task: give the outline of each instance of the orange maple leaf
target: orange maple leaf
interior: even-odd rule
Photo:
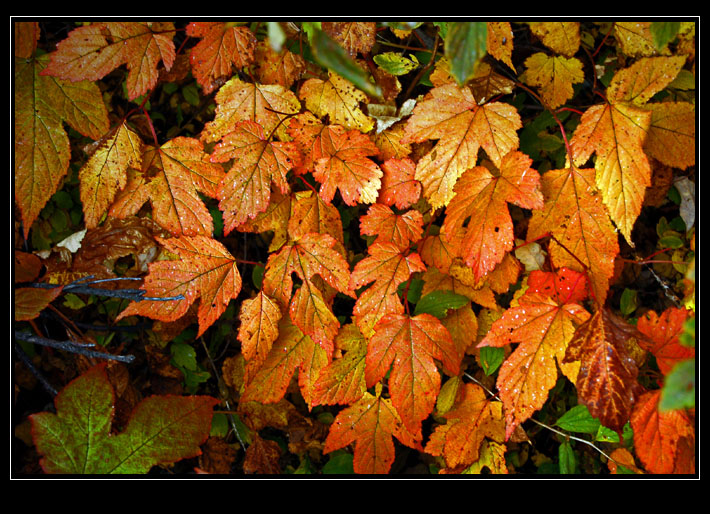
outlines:
[[[157,238],[158,242],[168,251],[178,256],[176,260],[160,260],[149,264],[149,272],[144,281],[143,289],[147,292],[145,296],[161,298],[183,295],[185,299],[164,301],[150,301],[146,300],[131,303],[116,319],[119,320],[131,315],[139,315],[166,322],[175,321],[184,315],[195,300],[199,297],[198,320],[199,324],[198,337],[204,333],[219,317],[225,310],[229,302],[237,297],[241,289],[242,284],[235,260],[221,243],[209,237],[199,236],[183,236],[169,239]]]
[[[286,175],[293,168],[298,165],[301,155],[295,143],[291,142],[271,142],[259,124],[252,121],[242,121],[237,124],[232,131],[225,135],[215,147],[209,159],[213,162],[225,162],[234,160],[230,170],[222,180],[218,191],[219,205],[224,215],[224,233],[227,234],[249,219],[253,219],[258,213],[266,211],[270,201],[272,183],[284,194],[289,193],[290,189]]]
[[[580,326],[569,343],[564,362],[581,361],[576,384],[579,403],[587,406],[592,416],[598,418],[603,425],[615,431],[621,436],[624,424],[629,420],[634,402],[642,387],[637,383],[638,365],[634,357],[638,356],[636,341],[642,340],[645,336],[634,327],[605,308],[599,310]]]
[[[586,297],[586,281],[583,274],[564,268],[555,273],[532,271],[528,281],[528,288],[518,300],[518,304],[507,309],[501,318],[494,322],[489,332],[478,346],[502,347],[511,343],[520,343],[502,365],[497,380],[497,386],[505,408],[506,420],[506,439],[510,437],[517,426],[526,420],[546,402],[548,393],[558,379],[557,362],[565,374],[574,382],[576,375],[576,368],[563,363],[568,346],[578,326],[589,318],[589,313],[578,303]]]
[[[543,205],[543,197],[539,187],[539,176],[536,170],[531,169],[532,159],[520,152],[514,150],[502,158],[499,171],[492,171],[483,166],[474,167],[463,174],[454,188],[455,195],[447,207],[442,230],[449,239],[456,236],[465,223],[469,219],[461,244],[460,255],[473,270],[476,281],[495,268],[513,247],[513,223],[506,204],[510,202],[527,209],[541,209]]]
[[[440,360],[450,375],[457,375],[459,371],[460,361],[454,357],[459,354],[448,331],[436,317],[425,313],[414,316],[390,313],[384,316],[374,327],[374,333],[368,342],[365,377],[367,385],[371,387],[381,380],[390,371],[388,384],[392,401],[404,424],[411,433],[420,434],[422,421],[432,412],[440,387],[441,378],[434,359]]]
[[[479,148],[483,148],[496,166],[501,166],[503,157],[511,151],[518,148],[519,140],[516,131],[522,127],[520,117],[515,108],[509,104],[494,102],[479,106],[468,88],[462,88],[454,84],[446,84],[432,89],[415,108],[414,112],[407,122],[403,143],[422,142],[428,139],[438,139],[437,143],[431,151],[418,161],[415,178],[422,183],[425,196],[433,208],[446,206],[454,195],[454,187],[460,175],[477,164]]]
[[[192,72],[198,82],[202,87],[205,94],[209,94],[214,90],[218,79],[232,75],[233,66],[239,68],[250,65],[254,60],[256,44],[256,38],[249,28],[236,26],[234,22],[190,22],[186,28],[186,35],[201,39],[190,51],[190,59]]]
[[[148,199],[152,203],[153,218],[160,226],[174,235],[199,235],[212,236],[213,230],[212,216],[197,192],[201,192],[216,199],[218,186],[225,175],[221,165],[210,162],[208,154],[204,152],[202,143],[197,139],[185,137],[175,137],[157,148],[149,148],[143,156],[143,174],[129,174],[128,182],[124,191],[119,194],[110,210],[111,215],[123,218],[135,214]]]
[[[442,415],[447,424],[437,426],[431,436],[425,448],[426,452],[432,455],[444,457],[447,467],[452,468],[462,465],[469,465],[479,460],[479,451],[484,438],[488,438],[500,443],[504,442],[505,434],[501,402],[492,401],[487,398],[484,390],[478,385],[467,383],[459,391],[453,408]]]
[[[57,46],[57,50],[50,55],[51,61],[42,74],[73,81],[89,80],[94,81],[102,78],[121,65],[126,64],[129,70],[127,81],[128,99],[132,100],[146,93],[158,82],[158,65],[161,59],[167,71],[171,70],[175,57],[175,48],[172,39],[176,32],[172,23],[156,22],[99,22],[73,29]]]
[[[247,382],[251,376],[250,370],[256,370],[264,363],[279,333],[278,328],[282,313],[277,302],[261,291],[254,298],[242,301],[239,317],[241,323],[238,330],[237,338],[242,344],[241,351],[248,364],[247,369]]]
[[[419,447],[419,442],[408,433],[391,401],[380,396],[380,386],[375,397],[367,391],[361,399],[341,411],[332,424],[323,451],[326,454],[354,443],[354,456],[353,465],[355,473],[364,474],[383,474],[388,473],[395,458],[395,447],[392,438],[395,437],[408,446],[415,448]]]
[[[236,76],[225,83],[218,91],[215,96],[216,107],[214,120],[207,123],[200,134],[200,139],[206,143],[216,142],[233,130],[235,125],[241,121],[252,121],[258,123],[266,134],[276,131],[275,136],[282,141],[287,141],[288,136],[283,120],[290,115],[297,114],[301,109],[301,105],[294,93],[280,85],[268,85],[244,82]]]
[[[660,370],[664,375],[668,374],[676,363],[691,358],[695,356],[695,348],[683,346],[679,341],[679,336],[683,333],[685,321],[691,316],[691,312],[684,308],[670,308],[665,310],[660,316],[655,311],[649,311],[638,318],[637,329],[647,337],[638,343],[646,350],[653,354]]]
[[[270,352],[265,361],[247,385],[244,392],[240,398],[240,404],[252,401],[263,403],[278,403],[285,395],[294,373],[298,369],[298,381],[301,393],[309,408],[312,406],[311,391],[321,371],[332,360],[332,355],[300,330],[296,325],[292,324],[288,317],[283,317],[279,325],[279,336],[274,342]]]
[[[369,157],[379,155],[379,150],[368,136],[357,130],[346,131],[339,131],[331,135],[333,148],[331,153],[315,161],[314,178],[322,184],[319,193],[327,203],[332,202],[336,189],[340,191],[344,203],[350,206],[354,206],[358,203],[375,203],[381,184],[382,171],[375,161]]]
[[[376,236],[374,242],[391,242],[403,250],[409,247],[411,243],[415,243],[421,238],[423,229],[423,216],[419,211],[411,210],[401,214],[397,214],[388,207],[381,204],[374,204],[369,208],[367,213],[360,218],[360,232],[364,235]]]
[[[634,432],[634,448],[645,469],[652,473],[663,474],[677,473],[684,474],[690,474],[695,473],[695,421],[686,411],[676,410],[665,412],[659,411],[658,406],[661,394],[660,390],[645,392],[635,404],[631,416],[631,426]]]
[[[594,297],[600,305],[604,304],[614,270],[614,261],[619,252],[618,238],[607,212],[602,202],[595,183],[595,171],[590,169],[569,168],[547,171],[542,178],[542,191],[545,202],[544,209],[535,211],[529,223],[527,235],[528,240],[534,240],[550,233],[565,247],[560,246],[555,240],[551,241],[549,248],[551,259],[557,267],[567,267],[581,272],[588,270]],[[587,269],[579,265],[581,261]]]
[[[538,52],[525,60],[526,69],[523,80],[529,85],[539,87],[541,95],[549,109],[557,109],[574,95],[573,84],[584,82],[583,64],[578,59],[555,56],[549,56],[542,52]]]
[[[357,130],[365,133],[370,131],[374,125],[373,120],[364,114],[360,108],[358,103],[367,101],[367,95],[346,79],[335,73],[329,73],[329,78],[325,81],[318,78],[312,78],[305,81],[299,89],[299,98],[305,100],[307,109],[320,118],[328,116],[331,124],[340,125],[350,130]]]
[[[418,201],[421,195],[422,187],[420,182],[415,179],[416,164],[409,158],[389,158],[382,164],[383,176],[381,181],[382,183],[378,198],[378,202],[388,206],[395,206],[400,209],[404,209],[412,205]]]
[[[387,313],[395,313],[400,314],[404,312],[404,306],[397,293],[398,285],[409,279],[412,273],[425,271],[426,267],[417,253],[407,254],[393,243],[375,243],[368,248],[369,255],[355,265],[351,275],[350,286],[353,290],[374,282],[370,287],[360,294],[353,309],[353,315],[356,323],[364,335],[368,337],[372,335],[374,324]]]
[[[284,245],[277,253],[271,254],[266,264],[263,282],[263,291],[279,301],[282,308],[290,304],[290,318],[301,330],[320,344],[331,354],[333,339],[340,324],[325,301],[322,291],[314,282],[315,275],[319,275],[328,285],[349,296],[355,296],[349,285],[350,275],[348,263],[335,248],[339,242],[328,234],[309,233]],[[293,286],[292,273],[295,272],[304,283],[291,299]]]

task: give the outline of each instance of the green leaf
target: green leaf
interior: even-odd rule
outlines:
[[[194,370],[197,368],[196,353],[193,347],[187,344],[181,343],[173,343],[170,348],[172,358],[174,365],[190,370]]]
[[[324,32],[313,28],[311,38],[311,47],[314,57],[318,63],[351,82],[356,87],[372,97],[381,98],[382,94],[380,87],[370,82],[368,74],[348,55],[346,51]]]
[[[677,363],[666,377],[661,393],[661,397],[659,405],[659,410],[664,411],[695,407],[695,359],[693,358]]]
[[[449,62],[450,72],[460,85],[464,84],[474,73],[476,63],[486,54],[487,22],[457,22],[449,24],[445,41],[445,55]]]
[[[482,347],[480,350],[480,358],[484,373],[489,376],[493,374],[500,366],[505,359],[505,350],[501,347]]]
[[[74,474],[147,473],[154,465],[171,463],[200,454],[200,446],[209,436],[214,407],[219,400],[205,396],[152,396],[140,402],[132,412],[126,430],[116,435],[110,434],[114,411],[114,392],[106,373],[106,363],[100,363],[69,383],[55,398],[56,413],[44,412],[30,416],[34,443],[41,457],[40,464],[46,473]]]
[[[425,313],[430,314],[442,320],[450,309],[458,309],[468,304],[470,300],[466,297],[452,292],[448,290],[436,290],[420,299],[416,305],[414,315]]]
[[[665,46],[675,38],[680,28],[680,22],[651,22],[650,31],[653,38],[654,45],[658,51],[665,48]]]
[[[593,434],[597,433],[601,425],[600,421],[592,416],[586,406],[582,405],[578,405],[573,407],[557,420],[556,426],[568,431]]]
[[[631,289],[625,288],[621,296],[620,303],[620,308],[621,312],[624,316],[628,316],[635,311],[638,305],[637,300],[637,291]]]
[[[573,474],[577,473],[577,466],[576,457],[571,445],[570,442],[565,440],[560,445],[558,450],[559,470],[561,474]]]
[[[409,58],[394,52],[386,52],[384,53],[375,55],[373,59],[380,68],[389,73],[396,76],[404,75],[419,67],[419,60],[413,55]]]
[[[604,426],[600,425],[598,430],[595,436],[595,440],[601,442],[619,443],[620,439],[617,432]],[[633,437],[633,431],[628,421],[623,427],[622,434],[624,441],[631,441]]]
[[[353,461],[353,455],[344,451],[339,451],[332,454],[328,462],[323,466],[322,471],[323,474],[354,474]]]

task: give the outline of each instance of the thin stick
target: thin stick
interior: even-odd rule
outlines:
[[[135,356],[131,355],[124,356],[94,351],[87,349],[85,345],[71,341],[57,341],[38,336],[16,331],[14,335],[15,339],[71,352],[91,357],[117,361],[126,363],[130,363],[135,360]]]

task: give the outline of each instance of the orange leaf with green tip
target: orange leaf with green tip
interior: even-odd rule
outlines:
[[[30,416],[34,443],[41,456],[40,464],[46,473],[69,474],[146,474],[153,466],[172,463],[201,454],[200,445],[206,441],[211,427],[214,406],[218,403],[217,399],[205,396],[152,396],[141,401],[134,409],[124,431],[117,434],[111,434],[114,411],[115,394],[106,373],[106,364],[102,363],[92,368],[68,384],[55,398],[56,413],[44,412]]]
[[[205,236],[183,236],[169,239],[156,238],[164,248],[178,257],[174,260],[160,260],[149,264],[149,272],[144,281],[143,289],[148,297],[164,298],[183,295],[184,299],[160,301],[145,300],[132,303],[118,316],[117,320],[133,315],[139,315],[167,322],[176,320],[183,316],[194,302],[199,298],[198,319],[199,324],[198,337],[204,333],[219,317],[225,310],[229,302],[238,297],[242,284],[236,261],[220,242]]]
[[[109,128],[108,116],[98,85],[87,81],[73,82],[42,75],[50,59],[47,55],[34,57],[16,58],[14,70],[14,196],[21,213],[25,237],[43,208],[59,187],[69,168],[70,156],[69,138],[63,125],[64,121],[85,136],[98,140]]]
[[[574,382],[576,370],[563,362],[569,344],[578,326],[589,318],[589,313],[578,303],[586,297],[586,282],[583,274],[564,268],[557,273],[534,271],[529,275],[528,288],[515,305],[506,310],[501,318],[494,322],[489,332],[478,346],[502,347],[511,343],[520,343],[501,366],[496,384],[503,402],[506,416],[506,439],[510,437],[517,426],[531,417],[533,413],[541,409],[547,400],[548,393],[558,380],[558,364],[564,373]]]

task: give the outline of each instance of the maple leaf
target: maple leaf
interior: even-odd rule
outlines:
[[[359,53],[368,54],[375,43],[376,23],[372,22],[322,22],[322,30],[347,51],[350,56],[354,57]]]
[[[98,140],[109,128],[108,115],[98,85],[88,81],[72,82],[42,75],[49,61],[49,56],[14,58],[14,182],[15,200],[21,212],[25,238],[39,213],[59,187],[69,168],[70,154],[69,139],[62,123],[66,122],[81,134]]]
[[[483,441],[487,437],[499,443],[503,442],[505,437],[502,410],[502,403],[488,400],[485,392],[479,385],[466,383],[458,392],[456,402],[453,408],[442,415],[447,424],[436,426],[425,448],[426,452],[434,456],[444,456],[447,467],[454,468],[460,465],[468,465],[478,461],[480,448]]]
[[[361,399],[339,412],[332,424],[323,449],[323,453],[327,454],[355,442],[353,466],[355,472],[361,474],[383,474],[388,473],[395,458],[395,447],[392,438],[395,437],[408,446],[417,447],[418,443],[404,427],[396,410],[389,399],[381,398],[379,386],[376,396],[366,392]]]
[[[298,113],[301,109],[301,105],[294,93],[280,85],[268,85],[244,82],[235,76],[225,83],[219,90],[215,96],[216,107],[214,120],[206,124],[200,135],[200,139],[206,143],[216,142],[233,130],[234,126],[241,121],[252,121],[258,123],[266,134],[276,130],[276,137],[280,140],[285,141],[287,136],[283,121],[287,116]]]
[[[154,87],[158,78],[158,65],[161,60],[166,70],[170,70],[175,60],[175,49],[172,39],[175,34],[173,23],[153,22],[99,22],[73,29],[57,46],[57,50],[50,55],[52,61],[42,73],[71,81],[96,81],[125,63],[129,70],[127,81],[128,100],[132,100],[144,94]]]
[[[487,51],[492,56],[508,65],[511,69],[515,69],[511,59],[513,48],[513,34],[511,26],[509,22],[487,22]]]
[[[232,75],[233,66],[239,68],[250,65],[254,60],[256,44],[256,36],[246,27],[236,26],[235,22],[190,22],[186,28],[186,35],[201,39],[190,51],[190,59],[192,72],[198,82],[202,87],[205,94],[211,93],[214,89],[218,79]]]
[[[349,285],[350,276],[348,264],[340,253],[334,249],[338,241],[328,234],[309,233],[284,245],[277,253],[270,255],[266,265],[263,281],[263,291],[278,300],[282,306],[288,305],[290,300],[290,317],[296,325],[325,348],[332,353],[332,341],[338,327],[339,323],[325,302],[321,292],[313,283],[314,275],[319,275],[328,285],[349,296],[355,296]],[[305,282],[291,301],[293,282],[291,277],[294,272]]]
[[[367,352],[367,342],[356,325],[351,323],[342,327],[335,338],[334,345],[336,351],[345,352],[344,356],[335,359],[321,371],[319,376],[313,387],[312,396],[313,405],[352,404],[359,400],[366,393],[365,370],[365,359]]]
[[[175,137],[157,148],[151,148],[143,155],[143,165],[144,173],[142,177],[134,175],[127,185],[123,194],[119,194],[110,212],[114,215],[124,217],[135,214],[145,201],[150,199],[153,210],[153,217],[160,226],[174,235],[200,235],[211,236],[213,232],[213,224],[212,217],[198,193],[201,192],[214,199],[217,195],[217,189],[225,174],[220,164],[210,162],[209,155],[204,152],[202,143],[197,139],[185,137]],[[151,179],[147,173],[154,173]]]
[[[550,109],[557,109],[573,96],[573,84],[584,82],[584,76],[582,63],[578,59],[555,56],[550,57],[540,51],[525,60],[526,69],[523,80],[529,85],[539,87],[543,99]]]
[[[545,46],[557,53],[571,58],[578,50],[581,42],[579,30],[580,22],[532,22],[528,24],[533,34],[540,38]]]
[[[68,384],[55,398],[56,414],[44,412],[30,416],[34,443],[41,456],[40,463],[45,473],[96,474],[133,473],[146,473],[155,465],[171,463],[201,454],[200,445],[207,440],[213,416],[212,410],[219,400],[205,396],[152,396],[143,400],[134,408],[125,430],[117,435],[111,433],[114,411],[114,392],[106,372],[106,363],[95,366]]]
[[[379,155],[379,150],[369,137],[356,129],[332,134],[332,153],[317,160],[315,164],[314,178],[322,184],[319,193],[326,202],[331,203],[337,188],[340,192],[344,203],[352,207],[358,203],[374,203],[377,199],[378,192],[381,184],[382,170],[369,156]]]
[[[285,395],[293,374],[298,369],[298,381],[301,393],[309,408],[313,406],[312,401],[312,390],[321,370],[331,361],[332,355],[300,330],[289,318],[283,317],[279,325],[279,335],[264,363],[247,385],[244,392],[240,398],[240,404],[252,401],[263,403],[275,403],[281,400]]]
[[[368,337],[372,335],[374,324],[387,313],[395,313],[400,314],[404,312],[404,307],[397,293],[398,285],[409,279],[412,273],[425,271],[426,267],[418,254],[412,253],[405,255],[403,251],[393,243],[375,243],[368,248],[369,255],[355,265],[350,278],[350,286],[353,290],[374,282],[370,287],[360,294],[353,309],[353,315],[358,326],[364,335]]]
[[[278,337],[278,328],[282,313],[278,304],[261,290],[254,298],[242,302],[239,316],[240,322],[237,338],[242,344],[241,350],[244,357],[249,363],[249,369],[258,369],[266,359],[272,347],[273,343]]]
[[[360,218],[360,232],[364,235],[377,236],[373,242],[391,242],[404,251],[412,243],[418,242],[421,237],[423,229],[423,216],[419,211],[411,210],[401,214],[396,214],[387,206],[380,204],[374,204],[368,210],[367,214]]]
[[[635,404],[631,416],[631,423],[634,433],[634,446],[636,453],[646,469],[652,473],[663,474],[677,473],[688,474],[695,473],[695,422],[685,411],[675,410],[667,412],[659,411],[658,406],[661,394],[660,390],[645,392]]]
[[[659,316],[655,311],[649,311],[638,318],[637,328],[647,338],[638,342],[643,348],[653,354],[660,370],[664,375],[668,375],[674,365],[681,361],[695,357],[695,349],[681,345],[678,338],[684,331],[684,322],[692,315],[686,308],[668,308]]]
[[[134,302],[119,314],[117,320],[133,315],[140,315],[167,322],[176,320],[184,315],[195,300],[199,297],[198,320],[199,324],[198,337],[204,333],[225,310],[230,300],[237,298],[242,284],[235,260],[221,243],[209,237],[208,236],[182,236],[168,239],[156,238],[169,252],[177,255],[177,260],[160,260],[149,264],[149,272],[144,281],[143,288],[149,297],[171,297],[183,294],[184,299],[167,301],[148,301]]]
[[[316,78],[307,79],[301,86],[298,94],[301,99],[305,101],[307,109],[320,118],[328,116],[331,124],[340,125],[352,130],[357,130],[364,133],[369,132],[374,126],[372,119],[365,115],[359,107],[359,103],[367,101],[367,95],[346,79],[335,73],[329,72],[329,77],[326,81]]]
[[[564,362],[581,361],[576,384],[580,404],[586,405],[592,416],[599,419],[602,425],[615,431],[621,436],[624,424],[629,420],[634,401],[640,390],[637,380],[638,365],[634,357],[637,353],[635,342],[645,337],[634,327],[604,308],[599,310],[580,326],[569,343]]]
[[[310,232],[329,234],[340,243],[344,242],[342,221],[338,210],[334,205],[324,202],[320,196],[309,190],[294,193],[291,216],[288,221],[287,231],[293,239],[297,239]]]
[[[557,362],[568,377],[574,382],[576,377],[576,370],[564,363],[566,352],[577,328],[589,318],[589,313],[578,303],[586,297],[586,282],[583,274],[564,268],[556,273],[534,271],[530,274],[527,291],[518,299],[518,304],[507,309],[501,318],[494,322],[490,330],[478,346],[502,347],[511,343],[520,343],[502,365],[497,378],[497,385],[506,413],[506,439],[510,437],[517,426],[543,407],[550,389],[554,386],[558,379]]]
[[[117,129],[94,153],[79,171],[80,187],[80,194],[87,228],[96,228],[113,201],[117,191],[125,187],[127,180],[127,171],[129,167],[140,169],[142,161],[143,146],[140,137],[123,122]]]
[[[651,112],[651,120],[646,140],[644,144],[644,150],[648,155],[669,166],[684,169],[696,164],[696,145],[695,130],[696,124],[695,105],[685,102],[664,102],[647,104]]]
[[[450,334],[438,319],[426,313],[411,317],[407,315],[390,313],[381,318],[374,327],[374,333],[368,342],[365,377],[367,385],[371,387],[383,378],[392,367],[388,382],[391,399],[404,424],[411,433],[420,434],[420,423],[432,412],[440,387],[441,378],[434,359],[440,360],[447,371],[453,375],[458,375],[460,361],[454,358],[458,353]]]
[[[253,219],[257,214],[266,210],[270,202],[272,182],[285,195],[291,190],[286,177],[289,170],[298,165],[301,157],[296,144],[292,142],[272,142],[265,136],[262,128],[258,123],[251,121],[244,121],[237,124],[233,131],[225,135],[215,147],[209,159],[213,162],[226,162],[233,159],[233,163],[229,171],[222,181],[218,191],[219,205],[224,214],[224,233],[227,234],[249,219]]]
[[[422,188],[421,183],[414,178],[416,170],[416,166],[412,160],[408,158],[399,159],[395,158],[389,158],[382,163],[383,176],[381,182],[381,187],[378,198],[378,202],[388,206],[395,206],[400,209],[404,209],[416,203],[420,199]]]
[[[455,195],[446,208],[446,215],[442,228],[443,233],[455,235],[470,217],[461,246],[460,255],[473,270],[476,280],[480,279],[494,268],[513,247],[513,224],[508,211],[506,203],[510,202],[527,209],[541,209],[543,205],[543,197],[539,187],[539,176],[536,170],[531,169],[532,159],[520,152],[512,151],[502,159],[499,172],[495,174],[483,166],[474,167],[463,174],[454,188]]]
[[[528,240],[534,240],[550,233],[565,247],[561,247],[555,240],[550,242],[549,249],[552,261],[559,267],[567,267],[581,272],[589,270],[589,278],[595,299],[600,305],[604,304],[614,270],[614,261],[619,252],[618,238],[607,212],[602,202],[595,183],[595,171],[590,169],[569,168],[547,171],[542,178],[542,192],[545,200],[544,209],[535,211],[529,223],[527,235]],[[579,263],[583,263],[586,269],[582,268]]]
[[[429,90],[424,100],[418,103],[405,128],[403,143],[422,142],[428,139],[439,139],[433,149],[417,162],[415,178],[422,183],[425,197],[434,209],[448,204],[454,194],[454,185],[463,172],[476,165],[481,146],[496,166],[501,166],[503,157],[520,145],[516,130],[522,128],[520,117],[515,108],[509,104],[494,102],[479,106],[468,88],[462,88],[454,84],[446,84]]]
[[[301,77],[306,68],[306,61],[299,55],[293,53],[284,47],[279,51],[274,50],[270,42],[265,40],[257,42],[255,59],[257,66],[257,74],[259,81],[265,84],[277,84],[282,86],[287,89],[297,80]]]

